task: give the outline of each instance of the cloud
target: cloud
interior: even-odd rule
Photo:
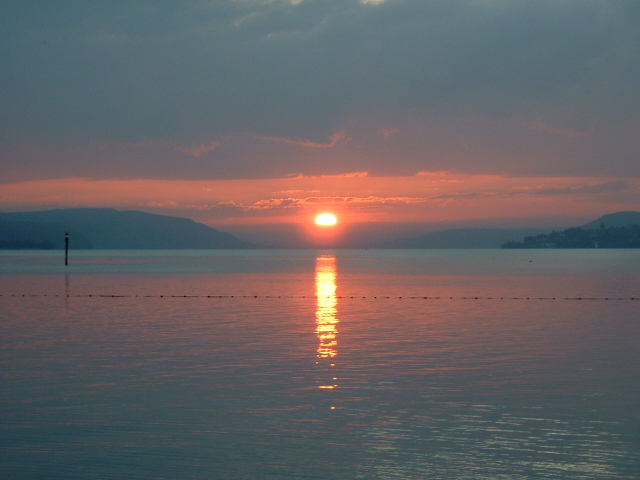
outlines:
[[[439,195],[434,195],[429,198],[432,200],[446,200],[473,199],[493,197],[503,197],[507,196],[507,192],[484,192],[473,191],[469,192],[455,193],[450,193]],[[519,192],[518,195],[522,195]]]
[[[541,188],[533,191],[532,193],[539,195],[574,195],[610,193],[624,192],[633,186],[626,180],[614,180],[606,182],[589,185],[560,188]]]
[[[330,143],[322,143],[305,140],[300,140],[278,137],[268,137],[255,135],[255,138],[272,142],[311,148],[332,148],[341,143],[347,143],[352,140],[343,131],[330,136]]]
[[[298,171],[306,175],[338,174],[345,171],[367,171],[374,175],[405,175],[428,170],[525,175],[638,175],[640,91],[640,3],[630,0],[608,1],[567,0],[560,2],[521,1],[323,0],[258,1],[106,2],[88,0],[77,2],[8,2],[0,19],[0,147],[4,175],[12,179],[53,178],[76,175],[98,178],[268,178]]]
[[[594,133],[594,129],[592,128],[586,131],[579,131],[575,129],[571,128],[559,129],[561,128],[555,128],[546,124],[542,122],[528,122],[527,126],[531,129],[535,129],[544,131],[549,133],[553,135],[559,135],[569,137],[574,137],[578,138],[585,137],[591,137]]]
[[[177,151],[191,156],[198,157],[205,153],[212,151],[221,146],[221,142],[212,142],[208,144],[195,145],[184,147],[186,146],[174,146],[173,148]]]
[[[382,135],[384,137],[390,137],[394,135],[398,132],[398,128],[381,128],[378,130],[378,134]]]
[[[252,214],[260,213],[278,215],[289,215],[319,208],[348,212],[349,216],[353,217],[364,212],[382,212],[417,204],[424,204],[428,199],[416,197],[379,196],[375,195],[365,196],[337,196],[308,196],[273,198],[264,198],[252,203],[235,205],[245,213]]]
[[[632,87],[639,78],[639,69],[631,61],[639,38],[637,2],[609,2],[430,2],[399,0],[370,4],[341,0],[290,2],[189,1],[175,4],[111,3],[96,2],[41,4],[38,9],[17,3],[3,15],[3,105],[14,120],[3,125],[15,134],[37,131],[46,135],[107,135],[126,141],[138,136],[183,138],[224,131],[247,131],[268,137],[313,138],[330,135],[340,121],[365,111],[409,108],[435,112],[472,112],[501,117],[543,109],[596,116],[613,108],[631,110],[639,105]]]
[[[434,200],[447,199],[465,199],[497,197],[534,196],[543,196],[548,197],[574,195],[589,195],[610,194],[624,192],[633,189],[633,184],[626,180],[621,179],[585,185],[573,185],[558,187],[544,187],[523,185],[519,182],[511,185],[508,179],[504,179],[501,186],[499,182],[495,182],[493,186],[487,188],[486,185],[482,190],[460,191],[430,196],[429,198]],[[574,180],[569,183],[576,183]],[[464,185],[460,188],[464,189]]]
[[[369,172],[365,171],[360,172],[348,172],[339,174],[331,175],[305,175],[300,173],[298,174],[290,174],[288,178],[299,179],[312,179],[316,178],[325,179],[341,179],[360,178],[364,178],[369,176]]]

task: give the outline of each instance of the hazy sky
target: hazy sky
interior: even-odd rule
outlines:
[[[640,208],[640,2],[633,0],[467,0],[328,0],[38,1],[0,1],[0,209],[5,211],[74,206],[109,206],[187,216],[215,225],[250,222],[299,221],[321,210],[335,210],[347,221],[426,221],[553,216],[567,218]]]

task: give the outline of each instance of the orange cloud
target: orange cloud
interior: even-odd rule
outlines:
[[[299,179],[329,179],[352,178],[361,178],[368,177],[369,174],[366,170],[361,172],[350,172],[341,174],[325,175],[316,175],[318,176],[310,175],[312,176],[302,174],[302,173],[290,175],[288,178]]]
[[[191,156],[198,157],[221,146],[221,142],[212,142],[208,144],[204,144],[189,146],[188,147],[176,145],[173,146],[173,149],[177,151]]]
[[[394,128],[382,128],[378,129],[378,134],[388,138],[394,135],[398,132],[398,129]]]

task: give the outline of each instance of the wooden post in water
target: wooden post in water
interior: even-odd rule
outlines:
[[[69,265],[68,264],[68,258],[69,240],[69,234],[67,231],[65,234],[65,266]]]

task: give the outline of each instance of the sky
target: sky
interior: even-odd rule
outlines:
[[[635,0],[367,0],[338,0],[28,1],[0,1],[0,212],[72,207],[109,207],[188,217],[226,231],[234,226],[305,223],[324,210],[335,213],[341,223],[491,224],[496,226],[565,225],[617,211],[640,210],[640,3]]]

